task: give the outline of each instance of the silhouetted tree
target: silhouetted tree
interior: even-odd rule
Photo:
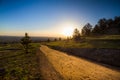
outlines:
[[[47,42],[50,42],[50,39],[48,37]]]
[[[59,39],[60,42],[62,40],[60,36]]]
[[[70,39],[69,35],[68,37],[67,35],[67,41],[71,40]]]
[[[120,16],[118,17],[117,15],[114,19],[114,25],[115,27],[120,29]]]
[[[108,19],[106,22],[106,25],[107,29],[114,27],[113,26],[113,20],[112,19]]]
[[[99,26],[100,30],[100,34],[105,34],[107,27],[107,20],[104,18],[99,20],[97,25]]]
[[[94,26],[94,28],[92,29],[92,31],[91,31],[91,27],[88,27],[89,26],[89,24],[85,25],[81,31],[82,35],[89,35],[89,34],[92,34],[92,35],[104,35],[104,34],[111,34],[111,35],[114,35],[114,34],[120,34],[120,16],[116,16],[114,19],[111,19],[111,18],[110,19],[105,19],[105,18],[103,18],[98,21],[98,23]],[[91,32],[90,31],[91,31]]]
[[[25,50],[25,53],[28,53],[29,45],[31,42],[31,40],[29,36],[28,37],[28,33],[25,33],[25,37],[24,37],[21,39],[21,43],[23,46]]]
[[[54,40],[55,41],[57,41],[56,37]]]
[[[82,32],[81,32],[83,36],[90,36],[92,29],[92,25],[89,23],[88,23],[82,28]]]
[[[79,41],[81,39],[80,36],[79,30],[76,28],[73,33],[73,40],[75,41]]]
[[[92,31],[92,35],[99,35],[100,33],[100,27],[97,25],[96,24]]]

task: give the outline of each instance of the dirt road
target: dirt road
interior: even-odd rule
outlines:
[[[50,63],[51,63],[55,70],[56,71],[65,79],[63,80],[120,80],[120,71],[115,70],[99,65],[88,61],[80,58],[74,57],[76,56],[68,55],[65,53],[51,49],[46,46],[42,45],[40,48],[40,49],[42,52],[42,54],[43,52]]]

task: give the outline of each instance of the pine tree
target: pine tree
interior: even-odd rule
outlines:
[[[31,40],[29,36],[28,37],[28,33],[25,33],[25,38],[24,36],[21,40],[21,44],[23,45],[25,52],[26,53],[28,53],[29,45],[31,42]]]
[[[80,39],[80,34],[78,29],[76,28],[73,33],[73,40],[76,41],[80,41],[81,37]]]

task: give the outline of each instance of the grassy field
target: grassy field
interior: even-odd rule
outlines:
[[[40,45],[39,43],[31,43],[31,49],[30,49],[28,54],[25,54],[23,50],[22,49],[22,45],[20,43],[16,43],[14,44],[4,44],[0,45],[0,80],[40,80],[41,78],[41,76],[39,70],[37,59],[36,55],[36,51],[37,49]]]
[[[48,46],[57,46],[67,48],[113,48],[120,49],[120,35],[111,35],[107,36],[100,36],[88,37],[84,37],[84,39],[79,42],[76,42],[72,40],[65,41],[61,41],[51,42],[47,43]]]

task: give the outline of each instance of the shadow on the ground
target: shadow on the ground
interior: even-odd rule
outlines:
[[[55,70],[53,66],[47,58],[44,53],[41,52],[39,48],[37,51],[37,62],[39,63],[39,67],[42,78],[42,80],[64,80],[62,76],[61,77],[60,73]]]

